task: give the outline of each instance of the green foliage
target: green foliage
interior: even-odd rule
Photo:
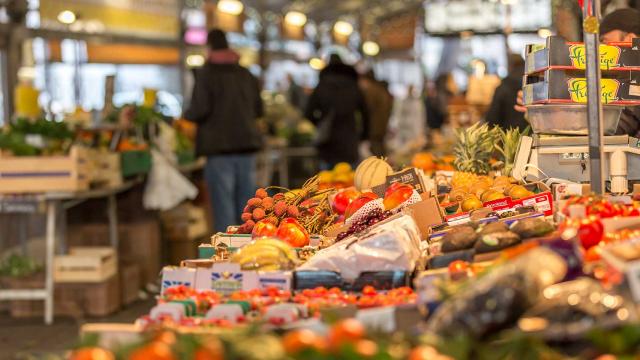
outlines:
[[[600,349],[605,352],[621,356],[628,355],[636,355],[640,353],[640,327],[639,323],[634,325],[627,325],[615,330],[594,329],[587,336],[590,341]]]
[[[34,121],[24,118],[19,118],[8,126],[4,132],[0,133],[0,149],[9,151],[16,156],[31,156],[56,153],[63,153],[67,151],[71,144],[74,137],[74,132],[63,122],[57,122],[44,119],[38,119]],[[33,136],[33,135],[42,137],[42,146],[36,146],[27,142],[27,136]]]
[[[498,132],[495,127],[492,129],[486,124],[477,123],[467,128],[461,128],[456,130],[456,143],[454,147],[454,154],[456,158],[454,162],[454,167],[459,171],[470,172],[477,174],[487,174],[491,169],[489,161],[494,149],[498,136]]]
[[[12,254],[0,262],[0,276],[19,277],[23,277],[31,275],[41,270],[42,267],[38,264],[31,258],[15,254]]]
[[[529,134],[530,127],[525,128],[521,133],[518,128],[510,128],[506,131],[501,128],[496,126],[494,129],[498,134],[499,138],[499,142],[496,143],[495,148],[500,154],[504,166],[503,175],[510,176],[513,169],[517,150],[520,142],[521,137]]]

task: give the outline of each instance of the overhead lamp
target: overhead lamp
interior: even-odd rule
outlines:
[[[191,67],[199,67],[205,64],[205,57],[199,54],[193,54],[186,57],[186,64]]]
[[[304,26],[307,21],[307,18],[305,14],[301,12],[295,11],[289,11],[285,16],[284,21],[285,19],[285,22],[293,26],[301,27]]]
[[[309,64],[312,69],[316,70],[320,70],[324,68],[325,64],[325,63],[322,59],[315,57],[311,59],[310,58]]]
[[[217,6],[218,10],[224,13],[230,14],[233,15],[239,15],[243,12],[244,8],[244,6],[242,2],[238,0],[219,0]]]
[[[351,35],[352,34],[354,29],[352,24],[346,21],[338,21],[334,24],[334,28],[335,33],[340,35],[347,36]]]
[[[69,25],[75,22],[77,18],[75,13],[73,11],[69,10],[66,10],[62,11],[58,14],[57,19],[59,22],[64,24]]]
[[[545,39],[553,35],[552,31],[550,29],[546,28],[540,28],[537,33],[539,37]]]
[[[378,55],[380,51],[380,47],[376,42],[372,41],[365,41],[362,46],[362,49],[364,54],[372,57]]]

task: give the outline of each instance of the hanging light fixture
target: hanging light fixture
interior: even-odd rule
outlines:
[[[362,50],[365,55],[372,56],[372,57],[378,55],[380,51],[380,47],[376,42],[372,41],[365,41],[362,45]]]
[[[324,68],[325,64],[325,63],[322,59],[315,57],[311,59],[310,58],[309,63],[310,67],[315,70],[320,70]]]
[[[217,6],[218,10],[224,13],[230,14],[233,15],[239,15],[243,12],[244,8],[244,6],[242,2],[238,0],[219,0]]]
[[[62,11],[58,14],[57,19],[59,22],[64,24],[69,25],[75,22],[77,18],[75,13],[73,11],[69,10],[66,10]]]
[[[347,36],[351,35],[354,29],[352,24],[346,21],[339,20],[334,25],[333,31],[334,29],[335,33],[340,35]]]
[[[284,21],[285,19],[285,22],[293,26],[301,27],[305,25],[307,21],[307,18],[305,14],[301,12],[295,11],[289,11],[285,16]]]

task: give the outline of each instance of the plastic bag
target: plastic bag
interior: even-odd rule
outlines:
[[[155,150],[151,150],[152,158],[152,168],[148,177],[143,198],[143,204],[145,209],[154,210],[168,210],[173,208],[188,199],[193,199],[197,196],[198,192],[197,188],[183,175],[159,152]]]
[[[420,256],[420,233],[417,225],[410,215],[401,215],[372,228],[366,233],[349,237],[326,249],[319,251],[297,270],[324,270],[340,272],[344,280],[351,281],[356,279],[362,271],[388,271],[392,270],[409,271],[413,270]]]

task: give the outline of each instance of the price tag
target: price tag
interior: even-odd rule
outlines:
[[[387,187],[392,184],[398,182],[411,185],[416,191],[420,194],[424,193],[425,188],[421,173],[415,168],[410,168],[388,176],[387,175],[386,184]]]

